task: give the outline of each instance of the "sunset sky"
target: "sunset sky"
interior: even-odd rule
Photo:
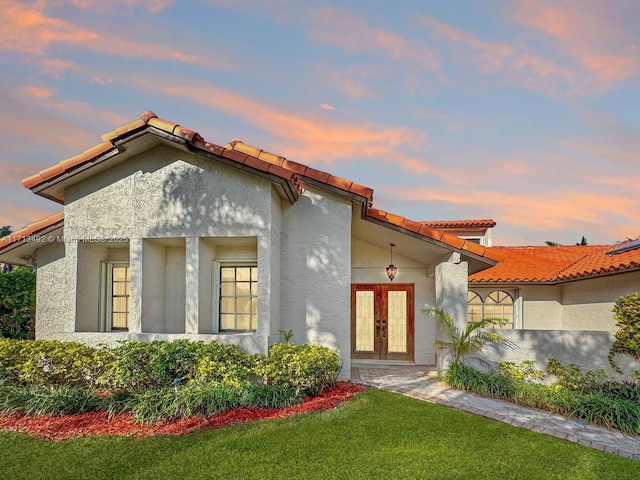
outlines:
[[[498,223],[493,232],[494,245],[542,245],[547,240],[573,245],[585,236],[590,244],[608,244],[640,236],[640,2],[627,0],[328,1],[246,0],[94,0],[24,1],[0,0],[0,224],[17,228],[60,210],[61,206],[34,195],[22,186],[21,179],[101,142],[99,135],[138,118],[144,110],[198,132],[208,141],[222,145],[234,138],[373,188],[375,207],[416,220],[493,219]]]

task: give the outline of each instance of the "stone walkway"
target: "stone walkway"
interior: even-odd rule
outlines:
[[[515,426],[528,429],[632,459],[640,460],[640,436],[634,436],[534,409],[522,407],[512,403],[483,397],[473,394],[452,389],[437,381],[437,374],[431,366],[382,366],[362,364],[352,364],[351,373],[352,381],[458,409],[464,411],[480,415]]]

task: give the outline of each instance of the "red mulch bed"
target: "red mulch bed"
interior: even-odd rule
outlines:
[[[49,440],[57,441],[92,435],[134,435],[138,436],[161,435],[178,435],[205,429],[225,427],[231,425],[266,419],[282,418],[297,414],[332,409],[349,398],[366,389],[364,386],[341,381],[334,388],[326,389],[318,396],[305,398],[301,404],[283,409],[255,409],[247,407],[241,407],[226,411],[208,418],[192,418],[159,422],[150,425],[136,422],[130,414],[117,414],[110,418],[105,411],[95,411],[64,416],[44,415],[33,416],[0,414],[0,430],[25,432]]]

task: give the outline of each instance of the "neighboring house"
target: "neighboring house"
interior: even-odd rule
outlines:
[[[0,240],[0,262],[37,266],[36,338],[74,340],[90,343],[183,338],[237,343],[250,352],[266,353],[269,345],[280,339],[280,331],[292,330],[297,343],[307,342],[338,348],[344,362],[342,377],[349,377],[351,360],[435,364],[436,320],[419,313],[425,305],[442,308],[463,319],[467,310],[467,276],[495,265],[499,259],[491,250],[474,242],[372,207],[373,190],[236,141],[222,147],[205,141],[199,134],[145,112],[140,119],[104,134],[100,144],[22,181],[34,193],[63,205],[64,211],[28,226]],[[386,275],[392,249],[397,275],[392,283]]]

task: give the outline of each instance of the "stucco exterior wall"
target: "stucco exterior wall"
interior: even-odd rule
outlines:
[[[209,313],[212,308],[200,305],[199,296],[186,292],[186,279],[207,278],[211,281],[211,265],[205,253],[201,263],[199,254],[208,250],[198,239],[205,237],[241,238],[254,237],[259,268],[259,323],[257,332],[237,335],[221,334],[209,337],[244,344],[255,351],[266,353],[269,340],[273,291],[277,294],[276,307],[279,301],[279,287],[273,288],[272,281],[278,281],[277,268],[272,268],[271,262],[279,258],[278,233],[272,233],[273,219],[279,224],[279,201],[274,204],[273,186],[269,181],[169,147],[158,147],[68,188],[66,192],[65,221],[66,255],[57,259],[43,263],[52,252],[39,252],[38,293],[38,335],[42,337],[86,341],[92,344],[126,338],[184,338],[199,331],[210,333],[210,325],[201,327],[192,323],[202,320],[193,311]],[[97,249],[79,250],[75,239],[125,239],[129,241],[131,269],[131,293],[130,329],[128,333],[80,332],[96,321],[99,313],[94,301],[99,284],[79,284],[83,277],[94,277],[94,267],[85,265],[85,261],[98,262],[106,255]],[[76,298],[83,314],[76,329]],[[204,294],[202,300],[209,303],[211,298]]]
[[[612,309],[617,298],[623,295],[640,291],[640,272],[636,271],[608,276],[566,283],[562,285],[562,328],[568,330],[592,330],[611,331],[615,329],[615,322],[613,318]]]
[[[414,284],[414,363],[421,365],[435,365],[435,351],[433,344],[436,339],[436,330],[435,319],[420,312],[427,306],[432,306],[436,305],[435,290],[435,278],[428,273],[429,266],[404,257],[394,252],[394,264],[399,267],[398,275],[394,281],[396,283],[403,283]],[[389,261],[389,250],[378,247],[360,239],[354,239],[352,245],[352,268],[351,279],[352,283],[372,283],[381,284],[390,283],[386,275],[385,268]]]
[[[351,203],[338,196],[306,190],[295,204],[284,207],[282,213],[281,250],[280,329],[293,330],[293,343],[312,343],[338,349],[344,363],[341,377],[346,378],[350,377],[350,295],[351,273]]]
[[[508,361],[519,363],[525,360],[534,360],[538,369],[545,370],[549,358],[556,358],[566,365],[574,363],[586,369],[593,370],[604,369],[610,376],[617,377],[616,373],[609,365],[607,356],[614,339],[613,332],[593,331],[526,330],[498,330],[506,338],[516,343],[518,347],[514,349],[502,348],[487,348],[478,356],[487,360],[494,364],[501,361]],[[638,368],[637,364],[631,357],[618,355],[616,361],[626,373]]]
[[[36,307],[36,339],[53,339],[65,334],[73,332],[75,328],[74,324],[76,304],[75,299],[76,281],[74,256],[64,254],[68,246],[63,243],[51,243],[37,250],[37,273],[36,296],[37,300]]]

